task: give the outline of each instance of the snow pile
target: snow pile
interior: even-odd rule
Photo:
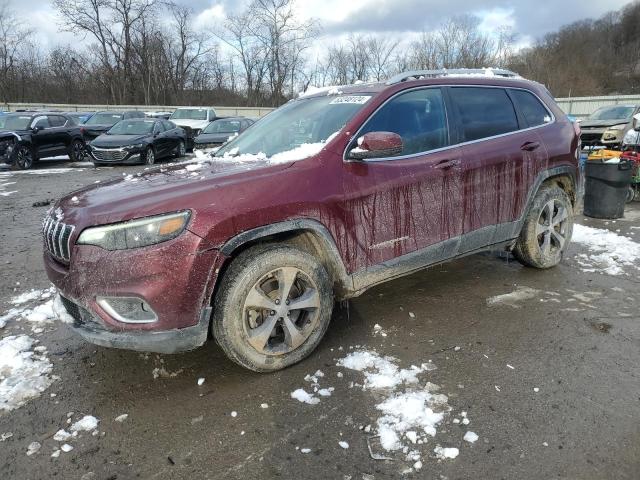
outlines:
[[[92,431],[96,429],[98,425],[99,421],[96,417],[90,415],[86,415],[81,419],[71,425],[70,430],[73,432]]]
[[[313,390],[313,392],[308,392],[304,389],[300,388],[291,393],[291,397],[303,403],[314,405],[320,403],[320,399],[316,395],[323,397],[330,397],[334,391],[334,387],[320,388],[319,379],[325,376],[321,370],[317,370],[313,375],[307,374],[304,378],[305,381],[310,383]]]
[[[628,266],[638,268],[638,261],[640,257],[640,244],[627,237],[615,233],[605,229],[599,229],[576,224],[573,231],[572,240],[587,247],[590,253],[583,253],[576,256],[577,261],[583,268],[584,272],[598,272],[613,275],[625,275],[624,267]]]
[[[16,306],[3,314],[0,318],[0,328],[3,328],[9,320],[18,319],[22,318],[34,323],[51,323],[56,317],[53,308],[53,300],[51,298],[55,291],[54,287],[42,290],[32,290],[14,297],[10,301],[11,304]],[[49,299],[44,303],[31,308],[24,305],[32,302]]]
[[[314,405],[320,403],[320,399],[316,397],[312,394],[301,388],[299,388],[291,393],[291,398],[295,399],[303,403]]]
[[[16,409],[31,399],[36,397],[50,386],[53,380],[49,375],[52,369],[52,365],[44,353],[37,353],[33,350],[35,340],[26,335],[4,337],[0,342],[0,410],[9,411]]]
[[[458,456],[459,452],[459,448],[450,448],[442,447],[438,444],[433,450],[436,455],[437,459],[454,459]]]
[[[303,98],[308,97],[313,95],[325,93],[327,95],[338,95],[342,93],[340,90],[340,86],[334,86],[318,87],[309,85],[304,92],[299,92],[298,98]]]

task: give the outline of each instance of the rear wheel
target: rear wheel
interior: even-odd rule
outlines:
[[[86,147],[84,143],[80,140],[76,139],[71,144],[69,148],[69,156],[70,160],[75,162],[84,160],[86,156]]]
[[[636,195],[636,191],[632,185],[630,185],[627,192],[626,203],[629,203],[633,201]]]
[[[244,367],[257,372],[267,372],[282,369],[301,361],[317,347],[328,327],[333,306],[333,295],[329,277],[324,267],[310,254],[285,245],[251,248],[234,260],[225,274],[215,301],[214,314],[212,327],[215,339],[230,359]]]
[[[573,207],[567,194],[559,186],[548,186],[540,189],[536,196],[529,212],[526,218],[520,235],[513,251],[516,258],[524,265],[541,269],[545,269],[553,267],[560,263],[571,239],[573,228]]]
[[[145,151],[144,156],[144,163],[147,165],[153,165],[155,162],[155,154],[153,149],[150,145]]]
[[[33,150],[29,146],[25,145],[18,145],[16,149],[14,160],[11,167],[15,170],[23,170],[30,169],[33,165],[34,161],[34,157]]]

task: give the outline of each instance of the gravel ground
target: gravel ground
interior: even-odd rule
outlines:
[[[506,255],[488,254],[469,257],[381,285],[336,308],[329,331],[314,356],[287,370],[266,376],[248,372],[229,362],[213,342],[192,353],[169,356],[105,349],[83,342],[59,322],[45,324],[39,334],[27,320],[9,320],[0,337],[25,333],[46,346],[55,381],[43,394],[17,409],[0,415],[0,477],[4,479],[243,479],[260,478],[351,479],[416,478],[443,479],[637,479],[640,471],[640,365],[639,262],[625,266],[621,276],[586,271],[577,255],[588,253],[583,244],[573,244],[567,259],[557,268],[545,272],[524,268]],[[117,175],[139,172],[143,167],[94,168],[87,164],[44,162],[32,173],[0,171],[0,267],[0,312],[11,309],[10,299],[33,288],[49,288],[41,260],[40,222],[48,206],[31,206],[54,199],[75,188]],[[420,385],[431,381],[448,400],[436,436],[409,448],[419,452],[421,466],[401,452],[383,452],[373,437],[381,413],[376,407],[391,394],[363,387],[363,373],[335,365],[348,354],[363,349],[394,357],[401,369],[431,361],[438,368],[419,374]],[[581,218],[583,225],[607,229],[640,242],[640,207],[630,205],[625,219],[613,223]],[[55,433],[88,414],[100,419],[96,435],[86,431],[66,441],[74,450],[50,457],[64,443],[52,439]],[[336,389],[314,406],[290,398],[298,387],[313,392],[312,383],[303,378],[321,369],[325,376],[318,378],[319,387]],[[460,449],[456,459],[439,459],[433,450],[438,445]],[[41,444],[40,450],[28,457],[27,449],[34,440]],[[480,437],[474,444],[462,440],[468,430]],[[367,442],[374,453],[392,457],[387,460],[373,460]],[[487,300],[516,291],[516,296]]]

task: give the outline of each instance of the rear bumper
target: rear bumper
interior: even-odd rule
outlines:
[[[59,294],[54,303],[54,312],[61,318],[68,318],[73,331],[87,341],[93,344],[105,347],[168,354],[178,353],[192,350],[202,345],[206,342],[211,314],[211,307],[204,307],[200,314],[200,320],[196,325],[179,329],[160,331],[111,331],[103,328],[98,319],[93,318],[89,312],[70,300],[62,297]],[[77,308],[64,306],[71,303]]]

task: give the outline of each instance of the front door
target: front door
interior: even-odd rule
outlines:
[[[443,90],[439,88],[422,88],[399,93],[378,109],[357,133],[356,138],[373,131],[395,132],[402,137],[404,151],[393,157],[371,159],[360,161],[344,160],[344,201],[345,223],[352,233],[339,240],[350,272],[360,271],[385,262],[394,261],[399,257],[430,248],[434,260],[455,254],[455,242],[449,241],[459,236],[462,230],[462,221],[458,213],[462,206],[462,190],[460,170],[461,150],[451,145]],[[347,149],[353,148],[354,142]]]

